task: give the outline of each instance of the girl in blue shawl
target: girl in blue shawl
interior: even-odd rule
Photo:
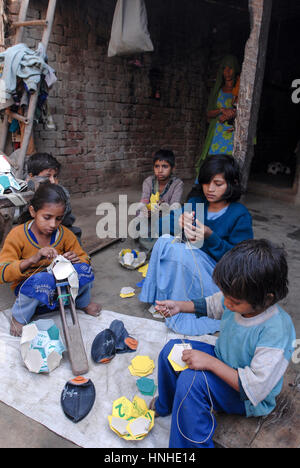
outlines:
[[[177,301],[192,301],[212,295],[219,290],[212,278],[213,271],[217,262],[221,259],[224,254],[240,242],[244,240],[253,238],[252,219],[246,207],[238,202],[241,195],[240,175],[238,164],[231,155],[216,155],[208,158],[204,162],[200,171],[197,188],[193,190],[188,199],[189,211],[182,214],[179,219],[180,228],[184,228],[184,232],[187,242],[182,243],[174,242],[174,237],[168,235],[160,237],[154,246],[149,264],[147,275],[139,298],[143,302],[160,305],[160,301],[172,300]],[[188,335],[199,335],[216,332],[219,328],[219,322],[206,317],[199,318],[194,314],[179,314],[166,319],[166,325],[175,331]]]

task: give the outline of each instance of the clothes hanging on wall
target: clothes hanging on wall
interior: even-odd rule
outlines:
[[[55,71],[47,62],[47,58],[45,48],[41,42],[36,50],[29,49],[25,44],[21,43],[11,47],[0,53],[0,109],[8,109],[14,113],[26,116],[29,104],[30,94],[39,90],[38,100],[34,118],[35,122],[44,124],[44,128],[55,129],[48,104],[48,98],[49,90],[57,80]],[[9,119],[10,125],[9,130],[12,136],[13,149],[17,150],[21,145],[24,137],[25,123],[16,119],[9,115]],[[33,135],[32,134],[30,140],[26,155],[32,155],[35,151]]]
[[[46,56],[44,47],[41,42],[35,51],[27,47],[26,44],[21,43],[11,47],[0,53],[0,65],[2,68],[2,75],[0,81],[0,102],[4,103],[12,97],[14,98],[17,88],[17,79],[21,77],[29,93],[37,91],[42,75],[47,79],[47,84],[50,88],[54,84],[57,78],[56,77],[54,71],[46,62]]]

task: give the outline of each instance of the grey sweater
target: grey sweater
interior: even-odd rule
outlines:
[[[168,190],[161,197],[161,201],[171,205],[174,203],[180,203],[183,191],[183,186],[184,184],[182,180],[174,176],[173,175],[172,180]],[[149,203],[151,195],[153,192],[152,190],[155,177],[153,175],[146,178],[143,183],[141,201],[143,203]]]

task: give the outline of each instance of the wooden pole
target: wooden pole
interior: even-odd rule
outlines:
[[[21,2],[18,19],[18,22],[22,23],[26,20],[28,8],[29,6],[29,0],[22,0]],[[15,42],[14,40],[15,45],[23,41],[24,27],[19,27],[17,30],[15,37]]]
[[[256,135],[257,125],[264,74],[270,23],[272,7],[272,0],[249,0],[249,6],[251,25],[251,32],[245,48],[244,60],[241,73],[240,88],[234,143],[234,148],[233,155],[240,163],[242,170],[242,180],[243,188],[246,189],[248,181],[252,160],[254,153],[254,142]]]
[[[7,18],[5,12],[5,4],[4,0],[0,0],[0,52],[3,52],[5,49],[5,25],[7,21]]]
[[[32,96],[31,94],[27,115],[28,123],[25,128],[24,135],[22,143],[18,157],[18,169],[17,173],[18,177],[22,178],[23,174],[23,170],[25,158],[30,140],[33,128],[33,124],[34,116],[37,104],[39,92],[39,88]],[[56,5],[57,0],[49,0],[46,19],[47,25],[44,29],[42,39],[42,43],[46,52],[48,45],[54,20]]]
[[[5,25],[7,21],[7,18],[5,12],[5,0],[0,0],[0,52],[3,52],[5,49]],[[0,138],[0,150],[4,151],[5,147],[8,128],[8,117],[5,113],[1,127]]]
[[[12,23],[12,27],[18,28],[26,26],[27,27],[35,26],[38,27],[43,27],[47,26],[47,22],[44,20],[34,20],[30,21],[16,22]]]
[[[5,151],[6,142],[7,138],[8,128],[9,126],[7,113],[6,115],[5,113],[4,118],[1,126],[0,141],[0,150]],[[29,4],[29,0],[23,0],[21,3],[19,12],[18,21],[23,23],[26,19],[27,12]],[[14,42],[15,45],[21,42],[22,42],[24,30],[24,27],[19,27],[17,30],[15,37]],[[0,0],[3,5],[3,11],[4,9],[4,0]]]

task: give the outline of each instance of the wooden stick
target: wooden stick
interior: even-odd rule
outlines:
[[[68,285],[66,288],[69,299],[71,312],[72,324],[68,324],[65,310],[64,303],[61,296],[62,294],[61,287],[57,284],[58,297],[60,309],[60,313],[61,317],[66,344],[69,353],[69,357],[72,369],[73,374],[77,376],[87,373],[89,369],[87,356],[86,353],[82,337],[78,319],[74,301],[71,295],[70,287]]]
[[[26,124],[30,123],[28,118],[17,113],[13,112],[8,109],[6,109],[6,112],[8,115],[10,117]]]
[[[0,3],[0,52],[3,52],[5,49],[5,23],[7,22],[7,18],[5,14],[4,4],[4,0],[1,0]]]
[[[19,21],[20,23],[26,21],[27,13],[29,5],[29,0],[22,0],[21,2],[18,19],[18,23]],[[24,28],[23,27],[19,27],[17,30],[15,37],[15,44],[21,43],[23,38]]]
[[[19,154],[19,158],[18,162],[19,166],[17,173],[18,178],[22,178],[23,174],[23,169],[25,158],[27,151],[32,132],[33,126],[33,119],[35,112],[38,100],[40,84],[37,91],[31,95],[27,115],[29,122],[25,129],[23,139]],[[47,25],[44,29],[42,38],[41,42],[47,52],[48,45],[54,20],[56,5],[57,0],[49,0],[46,18]],[[19,31],[23,29],[21,26],[18,30]],[[23,0],[27,2],[30,0]]]
[[[44,20],[34,20],[30,21],[14,22],[12,24],[12,27],[18,28],[20,27],[24,27],[39,26],[44,27],[48,25],[48,21]]]

